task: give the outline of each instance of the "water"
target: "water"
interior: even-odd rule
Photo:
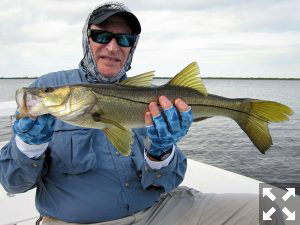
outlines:
[[[224,169],[269,183],[281,183],[290,184],[300,187],[300,142],[299,138],[300,130],[300,80],[240,80],[232,79],[228,80],[220,79],[216,79],[210,80],[208,79],[204,81],[209,93],[234,98],[238,97],[242,98],[244,97],[278,101],[291,107],[295,113],[289,121],[283,123],[270,125],[270,131],[273,138],[273,147],[264,155],[259,152],[235,122],[229,119],[220,117],[213,118],[197,123],[193,124],[188,134],[179,144],[180,147],[188,157]],[[0,80],[0,102],[5,101],[14,100],[14,93],[17,88],[29,85],[33,80],[28,79]],[[0,141],[8,140],[10,136],[10,125],[9,118],[0,117]],[[155,80],[155,84],[161,84],[166,82],[166,80]]]
[[[15,93],[16,89],[27,86],[35,80],[33,79],[0,79],[0,102],[14,100],[15,98]]]

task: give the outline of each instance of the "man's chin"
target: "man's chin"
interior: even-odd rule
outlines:
[[[100,68],[100,71],[101,75],[107,78],[115,77],[117,75],[120,70],[110,70],[112,69],[108,70],[101,70]]]
[[[119,63],[107,60],[102,60],[104,59],[100,60],[97,63],[98,68],[102,76],[107,77],[107,78],[116,76],[121,69]]]

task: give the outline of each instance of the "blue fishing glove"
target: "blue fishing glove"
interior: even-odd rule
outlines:
[[[16,135],[20,137],[24,142],[28,144],[35,145],[45,143],[50,141],[54,131],[53,126],[56,118],[49,114],[39,116],[34,120],[28,117],[23,118],[14,122],[13,129]]]
[[[161,113],[157,116],[153,118],[154,124],[150,125],[151,126],[146,126],[149,139],[151,140],[150,148],[147,149],[147,153],[154,158],[157,159],[162,155],[171,150],[173,145],[186,135],[193,121],[192,111],[191,108],[185,112],[180,112],[180,117],[179,117],[176,109],[173,105],[171,108],[164,110],[165,118]]]

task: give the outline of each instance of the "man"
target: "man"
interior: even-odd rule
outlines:
[[[131,155],[127,157],[122,157],[109,141],[101,130],[80,128],[63,122],[48,115],[44,115],[37,118],[24,118],[14,123],[11,141],[2,149],[0,159],[0,181],[7,191],[17,193],[23,192],[36,187],[36,206],[42,217],[43,224],[160,224],[231,224],[235,221],[243,221],[239,224],[255,224],[257,220],[257,212],[251,212],[256,202],[256,198],[247,195],[233,198],[227,196],[219,197],[212,195],[205,196],[192,189],[184,188],[176,189],[183,179],[186,169],[186,158],[175,143],[186,134],[192,122],[191,108],[180,99],[175,100],[175,107],[166,97],[160,96],[159,102],[165,112],[166,120],[161,114],[155,102],[149,103],[149,111],[145,115],[145,122],[146,128],[134,129],[134,141]],[[44,87],[78,83],[114,83],[126,79],[126,73],[130,68],[133,55],[141,29],[139,21],[124,5],[117,3],[106,3],[95,9],[89,16],[83,29],[83,43],[84,57],[80,63],[78,69],[47,74],[36,80],[31,86],[38,87]],[[215,212],[222,210],[221,217],[214,217]]]
[[[118,219],[143,210],[150,207],[159,200],[161,194],[172,190],[178,186],[183,179],[186,168],[186,158],[174,144],[152,143],[147,153],[144,153],[144,138],[147,134],[145,129],[134,129],[135,139],[132,148],[132,154],[128,157],[120,156],[118,152],[108,140],[101,130],[91,129],[84,129],[67,124],[48,115],[44,115],[35,119],[28,118],[17,121],[14,125],[14,134],[9,144],[2,149],[1,158],[1,182],[7,191],[16,193],[26,191],[37,186],[36,203],[38,211],[46,218],[53,218],[68,222],[85,223],[93,223]],[[141,29],[138,19],[121,4],[107,4],[93,11],[89,17],[83,30],[83,39],[84,57],[80,63],[79,69],[48,74],[37,79],[31,86],[39,87],[54,86],[77,83],[114,83],[126,78],[126,72],[130,67],[131,62]],[[153,102],[149,106],[149,112],[145,114],[145,119],[148,129],[153,129],[152,116],[161,119],[157,105]],[[184,112],[191,124],[192,118],[190,108],[179,98],[175,103],[179,111]],[[176,113],[175,109],[169,100],[163,96],[159,99],[162,107]],[[187,129],[183,129],[179,132],[182,137],[187,133]]]

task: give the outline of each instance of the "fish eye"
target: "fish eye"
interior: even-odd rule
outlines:
[[[48,87],[44,89],[45,94],[46,93],[49,93],[54,91],[54,88]]]

